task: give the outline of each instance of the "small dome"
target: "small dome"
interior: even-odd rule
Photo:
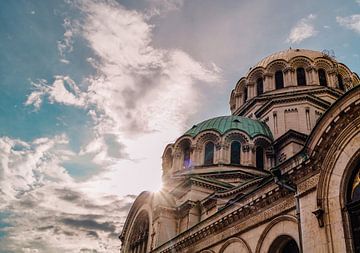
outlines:
[[[190,129],[186,131],[184,135],[189,135],[193,137],[197,136],[200,133],[207,130],[212,130],[216,131],[222,135],[223,134],[230,130],[240,130],[248,134],[252,138],[253,138],[259,135],[262,135],[272,140],[274,139],[270,130],[266,124],[260,121],[251,119],[245,117],[237,116],[221,116],[204,121],[194,126]]]
[[[293,58],[299,56],[307,57],[308,58],[312,60],[313,60],[320,57],[324,57],[325,55],[324,53],[317,51],[310,50],[306,49],[289,49],[281,51],[272,54],[266,57],[260,61],[254,66],[251,68],[253,69],[257,67],[261,67],[266,68],[268,64],[275,60],[284,60],[288,62]]]

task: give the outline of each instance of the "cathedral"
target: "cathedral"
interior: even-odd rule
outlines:
[[[142,192],[132,205],[120,236],[122,253],[163,253],[182,252],[221,253],[260,253],[360,252],[360,80],[358,75],[326,53],[304,49],[287,49],[273,54],[263,59],[251,68],[236,84],[231,93],[229,102],[231,115],[212,118],[195,124],[174,142],[167,145],[162,156],[163,190],[157,193]]]

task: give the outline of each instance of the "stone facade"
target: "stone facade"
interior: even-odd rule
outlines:
[[[302,49],[289,49],[266,57],[252,68],[236,85],[230,96],[230,108],[233,115],[210,119],[195,125],[176,141],[166,147],[163,156],[163,190],[159,193],[142,192],[132,206],[120,236],[122,243],[121,252],[141,253],[146,252],[186,252],[219,253],[242,252],[254,253],[263,252],[277,253],[294,252],[360,252],[360,84],[359,77],[343,64],[320,52]]]

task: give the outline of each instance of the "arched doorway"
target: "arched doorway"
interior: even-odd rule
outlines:
[[[269,252],[270,253],[298,253],[300,252],[297,244],[295,240],[291,237],[287,235],[281,235],[274,240],[270,247]]]
[[[346,199],[347,204],[346,205],[349,216],[350,222],[350,228],[352,236],[352,240],[354,249],[354,252],[360,252],[360,162],[358,162],[350,181],[349,180]]]

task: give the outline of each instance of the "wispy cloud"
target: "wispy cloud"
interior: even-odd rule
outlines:
[[[356,14],[351,16],[343,17],[337,16],[336,19],[337,23],[346,28],[354,31],[360,34],[360,14]],[[360,4],[359,0],[358,3]]]
[[[58,41],[57,46],[60,57],[60,61],[63,63],[67,64],[70,63],[66,58],[66,54],[72,52],[73,50],[73,38],[74,34],[76,31],[76,26],[73,25],[70,20],[66,18],[65,20],[64,18],[63,26],[65,30],[65,31],[63,35],[63,39]]]
[[[148,7],[145,11],[145,15],[150,18],[154,16],[163,15],[161,16],[168,14],[169,12],[179,10],[183,6],[184,2],[184,0],[146,0],[149,6]]]
[[[78,86],[76,84],[70,77],[66,76],[59,76],[54,76],[54,82],[48,85],[47,80],[40,79],[35,82],[31,82],[34,90],[28,97],[24,105],[33,105],[37,109],[39,109],[45,96],[47,96],[50,103],[57,103],[74,106],[81,107],[86,107],[85,96],[86,94],[82,93]]]
[[[289,35],[286,41],[289,43],[299,43],[304,40],[311,37],[316,36],[318,32],[315,29],[313,22],[317,15],[311,14],[306,17],[301,19],[291,30]]]

